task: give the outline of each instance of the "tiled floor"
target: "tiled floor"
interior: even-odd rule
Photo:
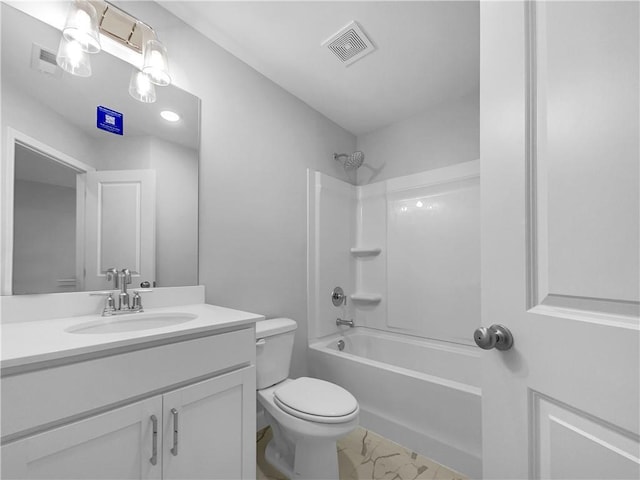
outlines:
[[[427,479],[448,480],[467,480],[464,476],[382,437],[371,431],[358,427],[356,430],[338,442],[338,455],[340,480],[423,480]],[[264,457],[264,451],[271,436],[271,430],[268,428],[259,432],[257,436],[257,480],[283,480],[287,478],[268,464]]]

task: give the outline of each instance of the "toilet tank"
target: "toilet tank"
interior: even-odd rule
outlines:
[[[276,318],[256,322],[256,366],[257,386],[258,390],[271,386],[287,378],[289,373],[295,333],[297,325],[294,320],[286,318]]]

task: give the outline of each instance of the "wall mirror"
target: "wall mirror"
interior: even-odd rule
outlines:
[[[55,67],[55,57],[61,35],[58,30],[4,3],[1,7],[2,89],[2,295],[29,294],[109,289],[114,285],[107,280],[106,270],[128,268],[132,274],[132,287],[146,281],[158,287],[197,284],[198,221],[199,99],[173,86],[157,88],[157,102],[144,104],[129,96],[128,89],[132,66],[104,51],[91,57],[92,75],[86,78],[73,76]],[[105,107],[123,115],[123,136],[97,128],[97,107]],[[159,115],[166,109],[181,116],[177,122],[169,123]]]

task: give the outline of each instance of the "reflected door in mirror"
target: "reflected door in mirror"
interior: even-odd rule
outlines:
[[[108,171],[89,172],[86,176],[86,220],[85,261],[86,274],[85,279],[85,290],[99,290],[112,288],[112,284],[106,280],[106,271],[110,268],[121,270],[126,267],[131,271],[133,279],[132,286],[137,286],[142,282],[147,281],[153,285],[155,280],[155,170],[112,170]]]

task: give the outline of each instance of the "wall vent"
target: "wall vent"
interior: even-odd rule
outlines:
[[[375,50],[375,47],[356,22],[352,21],[321,44],[323,47],[327,47],[345,66],[349,66]]]
[[[51,75],[57,78],[61,77],[62,73],[62,69],[56,64],[56,53],[34,43],[32,44],[31,67],[33,69],[46,74]]]

